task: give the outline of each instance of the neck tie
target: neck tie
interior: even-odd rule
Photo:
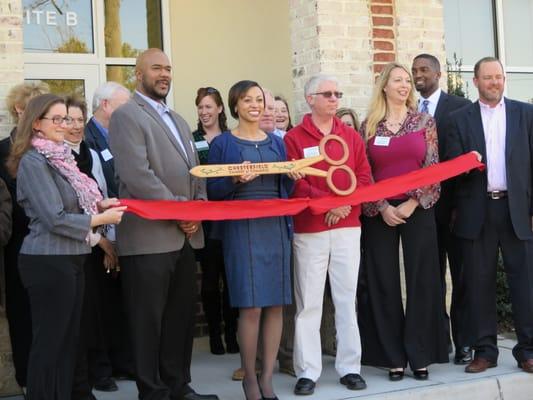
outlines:
[[[429,100],[425,99],[426,100],[423,100],[421,109],[420,110],[421,113],[429,113],[428,104],[429,104]]]

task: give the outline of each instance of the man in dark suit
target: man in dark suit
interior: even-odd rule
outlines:
[[[121,281],[120,274],[108,274],[103,268],[96,271],[98,290],[102,307],[99,311],[102,317],[102,323],[106,328],[106,334],[102,335],[105,341],[91,340],[88,355],[88,361],[89,375],[95,390],[109,392],[119,390],[112,376],[120,378],[130,378],[132,374],[130,344],[121,297]],[[93,115],[85,127],[85,143],[97,152],[102,166],[109,197],[118,197],[118,186],[116,182],[113,157],[109,148],[109,136],[108,129],[111,116],[115,109],[129,100],[131,94],[128,89],[115,82],[106,82],[99,86],[94,93],[92,103]]]
[[[450,319],[446,311],[446,267],[448,259],[452,279],[451,322],[452,337],[455,347],[454,363],[459,364],[467,364],[472,361],[472,353],[468,343],[464,339],[464,329],[461,325],[462,302],[464,298],[462,283],[462,263],[457,241],[451,231],[453,211],[453,179],[441,183],[441,193],[440,198],[435,207],[435,213],[437,228],[437,236],[442,287],[442,299],[443,309],[449,339]],[[435,117],[438,137],[439,157],[442,161],[446,153],[446,137],[450,119],[448,115],[452,112],[471,103],[464,98],[448,94],[439,88],[439,80],[441,76],[441,69],[439,60],[431,54],[420,54],[413,59],[412,72],[416,90],[420,93],[419,112],[426,112]]]
[[[217,395],[199,395],[189,386],[193,339],[196,292],[196,268],[193,248],[203,247],[203,234],[200,221],[147,220],[128,213],[117,228],[117,248],[120,258],[124,300],[131,333],[133,359],[139,398],[145,400],[219,400]],[[205,181],[189,175],[189,169],[199,163],[190,129],[184,119],[168,107],[164,101],[170,89],[172,69],[168,57],[159,49],[149,49],[138,56],[135,70],[137,85],[133,98],[116,110],[111,117],[109,130],[110,146],[119,182],[119,193],[121,198],[182,201],[206,198]]]
[[[499,249],[502,253],[512,302],[517,341],[513,354],[520,368],[533,374],[533,237],[532,226],[533,204],[533,106],[503,97],[505,77],[502,65],[498,59],[488,56],[477,62],[474,69],[474,83],[479,93],[480,100],[451,114],[452,121],[448,133],[447,158],[451,158],[473,151],[478,152],[478,158],[488,166],[484,171],[472,171],[459,177],[455,187],[456,218],[453,231],[461,240],[461,247],[464,264],[464,279],[469,339],[474,346],[475,356],[472,362],[465,368],[465,372],[478,373],[497,365],[498,349],[496,344],[497,330],[495,291],[496,287],[496,271]]]
[[[118,189],[115,178],[113,157],[109,148],[109,135],[108,131],[110,118],[115,109],[129,100],[130,96],[129,90],[115,82],[106,82],[98,87],[94,93],[92,103],[93,115],[85,127],[85,142],[98,153],[102,166],[107,185],[107,188],[109,197],[118,197]]]

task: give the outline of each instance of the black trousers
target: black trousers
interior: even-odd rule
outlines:
[[[33,332],[33,339],[29,358],[27,384],[27,398],[33,400],[70,400],[77,351],[84,284],[84,274],[83,267],[86,255],[28,255],[20,254],[19,259],[19,267],[22,281],[28,291],[30,301]]]
[[[412,369],[421,369],[433,363],[448,362],[447,346],[442,309],[441,291],[439,272],[435,221],[433,211],[417,208],[406,223],[393,227],[387,226],[380,215],[370,218],[362,218],[364,232],[362,266],[366,288],[359,291],[358,313],[362,344],[362,360],[364,364],[391,368],[404,367],[409,363]],[[403,250],[407,298],[405,314],[403,308],[401,294],[399,253],[400,237]]]
[[[203,307],[206,317],[210,336],[221,335],[221,322],[224,321],[224,326],[226,341],[229,335],[235,337],[237,326],[238,309],[230,307],[224,262],[222,244],[221,240],[207,239],[205,248],[200,250],[199,257],[202,270],[202,280],[201,295]],[[222,292],[221,289],[221,281],[222,283]]]
[[[465,298],[463,278],[463,263],[461,258],[460,241],[451,231],[449,221],[440,221],[436,220],[437,232],[437,237],[439,256],[441,287],[441,295],[443,307],[443,314],[446,322],[445,325],[448,339],[450,336],[450,322],[451,324],[451,335],[456,350],[466,346],[471,346],[465,339],[466,334],[463,315]],[[446,294],[447,290],[446,279],[447,260],[448,261],[452,283],[452,290],[450,316],[446,313]]]
[[[12,351],[13,362],[15,369],[15,378],[20,387],[25,387],[27,383],[27,369],[30,350],[32,339],[32,332],[30,303],[27,291],[22,283],[18,266],[18,260],[20,248],[23,238],[17,230],[4,250],[5,279],[6,283],[6,315],[9,325],[9,329]]]
[[[489,200],[484,224],[480,236],[474,240],[462,239],[465,280],[466,306],[465,321],[469,335],[468,340],[474,344],[475,356],[485,358],[495,362],[498,356],[497,339],[496,283],[496,273],[498,252],[501,248],[511,299],[516,333],[518,342],[513,351],[514,357],[519,361],[533,358],[533,240],[521,240],[516,236],[511,220],[507,198],[496,200]]]
[[[103,301],[99,276],[104,273],[103,259],[105,253],[98,247],[94,247],[91,253],[86,259],[84,267],[85,283],[81,322],[80,337],[78,345],[78,351],[72,395],[72,400],[88,398],[95,381],[101,378],[110,377],[112,373],[111,364],[107,355],[106,329],[102,316]],[[99,360],[96,364],[94,359]]]
[[[140,400],[155,400],[179,397],[183,394],[184,386],[190,382],[190,368],[193,340],[196,290],[194,253],[187,241],[181,251],[159,254],[152,254],[121,257],[123,293],[131,336],[134,371]]]

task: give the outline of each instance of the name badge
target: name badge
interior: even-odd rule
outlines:
[[[113,156],[109,150],[110,149],[106,149],[102,151],[101,150],[101,155],[104,161],[105,162],[106,162],[113,158]]]
[[[376,136],[374,141],[374,145],[379,146],[389,146],[391,137],[380,136]]]
[[[203,141],[196,141],[195,144],[197,151],[207,150],[209,147],[209,145],[207,141],[205,140],[201,140]]]
[[[316,146],[312,147],[304,148],[304,158],[308,158],[318,156],[320,155],[319,146]]]

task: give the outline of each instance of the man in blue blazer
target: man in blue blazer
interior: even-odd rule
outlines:
[[[450,318],[452,335],[455,348],[454,364],[469,364],[472,360],[472,354],[469,344],[465,342],[461,313],[463,309],[462,302],[464,298],[464,292],[462,282],[462,262],[457,244],[457,240],[451,231],[451,225],[453,217],[453,194],[454,180],[448,180],[441,183],[441,195],[435,207],[440,270],[441,274],[443,314],[446,321],[447,336],[449,341]],[[427,112],[435,118],[438,138],[439,158],[443,160],[447,151],[446,139],[451,113],[471,103],[468,99],[448,94],[440,89],[439,82],[441,75],[441,68],[439,60],[435,56],[428,54],[419,54],[413,59],[412,71],[415,87],[420,94],[418,111]],[[447,260],[449,264],[452,283],[452,292],[450,316],[446,313],[446,276]]]
[[[477,373],[496,366],[498,354],[496,323],[496,268],[500,249],[502,253],[512,302],[517,341],[513,354],[520,369],[533,374],[533,237],[532,226],[533,204],[533,105],[503,98],[505,76],[502,65],[497,58],[485,57],[476,63],[474,70],[474,83],[479,93],[479,101],[452,113],[452,124],[448,132],[447,159],[475,150],[487,167],[484,171],[472,171],[458,178],[455,193],[455,200],[457,215],[454,226],[454,233],[461,238],[461,246],[464,265],[464,276],[469,342],[474,344],[475,355],[473,360],[464,370],[470,373]]]
[[[93,115],[85,127],[85,140],[88,145],[98,153],[102,166],[107,185],[107,188],[109,197],[118,197],[118,188],[115,177],[113,156],[110,151],[109,146],[109,136],[108,129],[111,116],[115,109],[129,100],[130,96],[130,91],[123,86],[115,82],[106,82],[99,86],[94,93],[92,103]]]

